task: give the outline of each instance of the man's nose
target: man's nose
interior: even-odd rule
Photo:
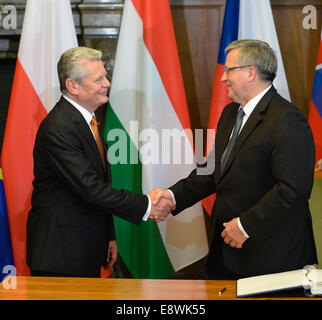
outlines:
[[[221,82],[223,82],[227,81],[227,75],[225,71],[224,71],[221,78]]]
[[[110,87],[110,85],[111,85],[109,80],[105,77],[104,86],[105,87]]]

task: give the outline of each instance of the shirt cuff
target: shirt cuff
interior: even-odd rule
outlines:
[[[148,200],[148,207],[142,219],[143,221],[147,221],[150,215],[151,211],[151,200],[149,196],[147,194]]]
[[[171,195],[173,199],[174,203],[175,205],[176,203],[176,202],[174,194],[170,189],[167,189],[167,190]]]
[[[239,228],[245,236],[247,238],[249,238],[249,236],[244,229],[240,221],[240,218],[238,218],[238,226]]]

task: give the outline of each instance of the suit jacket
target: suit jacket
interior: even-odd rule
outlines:
[[[218,124],[214,150],[215,162],[215,171],[208,175],[197,175],[196,169],[187,177],[170,188],[175,195],[177,206],[175,214],[216,191],[216,200],[212,211],[213,227],[222,230],[222,224],[240,216],[241,223],[250,238],[246,241],[241,249],[232,248],[224,243],[220,237],[224,266],[232,273],[242,276],[250,276],[296,269],[317,262],[316,251],[308,202],[313,184],[315,157],[315,150],[312,133],[306,120],[299,109],[281,97],[273,86],[259,102],[245,124],[238,137],[222,174],[220,168],[220,158],[228,142],[237,115],[239,104],[231,103],[224,109]],[[213,255],[217,252],[209,252],[208,261]]]
[[[148,205],[148,200],[146,196],[132,193],[126,190],[116,190],[111,187],[111,175],[108,163],[106,174],[98,149],[96,142],[90,129],[84,118],[78,110],[62,97],[40,125],[36,138],[34,149],[34,177],[32,199],[32,207],[28,215],[27,228],[27,263],[32,269],[50,272],[81,275],[97,276],[101,265],[105,262],[109,241],[115,239],[112,215],[116,215],[133,223],[138,224],[142,219]]]

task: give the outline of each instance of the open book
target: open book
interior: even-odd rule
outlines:
[[[285,290],[293,289],[302,287],[308,291],[308,296],[322,295],[322,270],[316,269],[312,266],[308,266],[303,269],[279,273],[270,274],[259,276],[244,278],[237,280],[237,297],[244,297],[261,294],[269,293],[278,291]]]

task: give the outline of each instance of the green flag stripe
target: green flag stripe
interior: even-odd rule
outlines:
[[[153,221],[142,222],[137,226],[117,217],[114,217],[116,237],[119,249],[119,253],[134,278],[168,278],[174,271],[173,267],[168,256],[159,231],[157,224]],[[104,139],[110,148],[116,141],[107,141],[107,136],[110,129],[120,129],[126,132],[127,154],[127,164],[111,164],[112,178],[112,187],[119,189],[126,189],[138,193],[142,193],[142,166],[140,162],[134,165],[130,164],[130,151],[133,154],[138,151],[116,115],[113,110],[109,103],[106,118],[104,132]]]

